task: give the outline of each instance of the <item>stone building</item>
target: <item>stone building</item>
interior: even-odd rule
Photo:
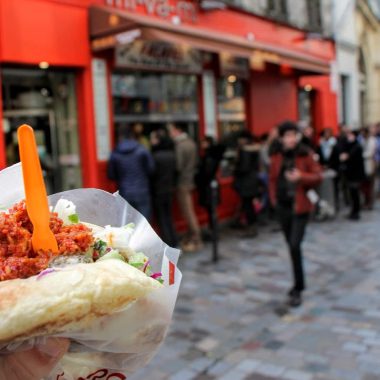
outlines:
[[[355,18],[357,42],[358,40],[357,60],[359,79],[359,96],[360,118],[361,125],[366,125],[378,122],[380,121],[380,2],[377,0],[358,0],[357,2]]]

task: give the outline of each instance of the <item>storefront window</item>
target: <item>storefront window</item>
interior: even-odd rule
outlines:
[[[222,165],[222,176],[227,177],[232,175],[236,156],[236,151],[237,137],[239,133],[246,128],[245,94],[245,84],[243,80],[239,79],[234,75],[230,75],[226,77],[219,78],[217,87],[218,103],[218,116],[221,140],[228,147]]]
[[[123,128],[130,128],[136,124],[142,124],[144,128],[144,132],[147,136],[152,130],[165,127],[169,123],[179,123],[185,127],[190,135],[196,140],[199,138],[198,133],[198,122],[199,118],[198,114],[197,97],[197,75],[170,74],[160,73],[141,73],[132,74],[116,73],[112,76],[112,88],[114,111],[115,128],[116,138],[118,138],[118,132]]]
[[[34,128],[40,157],[48,192],[51,193],[74,188],[82,187],[79,149],[77,115],[77,105],[75,91],[75,74],[70,72],[53,72],[49,71],[15,68],[4,68],[2,72],[3,116],[3,130],[5,134],[7,164],[11,165],[19,161],[17,134],[17,127],[25,123],[30,125]]]

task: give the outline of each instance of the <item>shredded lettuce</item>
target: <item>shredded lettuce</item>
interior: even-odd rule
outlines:
[[[115,259],[120,260],[124,262],[125,262],[125,260],[123,256],[119,254],[120,253],[116,250],[112,250],[108,252],[97,261],[101,261],[111,259]]]

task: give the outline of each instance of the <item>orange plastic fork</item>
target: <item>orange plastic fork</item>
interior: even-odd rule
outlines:
[[[33,225],[32,245],[35,252],[42,250],[49,251],[54,253],[58,252],[58,247],[56,239],[50,228],[50,214],[46,190],[41,168],[33,129],[29,126],[24,124],[17,129],[20,155],[21,160],[26,198],[26,206],[29,217]]]

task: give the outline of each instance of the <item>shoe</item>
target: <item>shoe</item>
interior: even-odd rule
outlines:
[[[291,295],[289,295],[288,301],[288,305],[291,307],[295,308],[301,306],[302,302],[302,296],[301,292],[294,290]]]
[[[354,221],[356,221],[360,220],[360,215],[356,214],[351,214],[347,216],[347,219]]]
[[[199,251],[203,248],[203,244],[201,242],[197,242],[189,241],[189,242],[182,244],[181,245],[181,250],[185,253],[193,253]]]

